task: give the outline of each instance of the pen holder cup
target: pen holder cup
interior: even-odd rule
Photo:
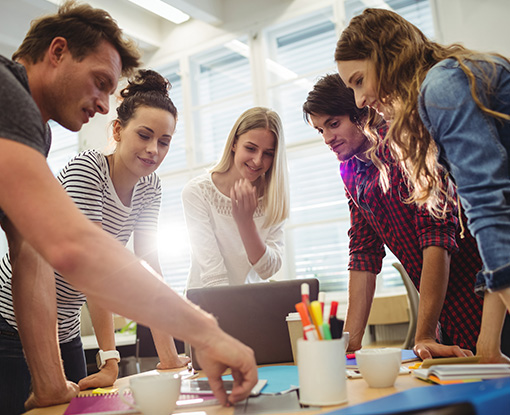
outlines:
[[[299,400],[301,404],[319,406],[337,405],[347,402],[346,378],[345,363],[345,349],[344,338],[330,340],[311,340],[297,339],[297,351],[298,349],[297,362],[300,388],[299,393]]]

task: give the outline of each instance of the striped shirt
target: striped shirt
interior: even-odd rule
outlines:
[[[161,201],[161,185],[159,177],[154,173],[139,180],[133,191],[131,206],[127,207],[120,200],[115,190],[109,174],[109,169],[106,157],[96,150],[88,150],[79,154],[67,164],[59,174],[58,179],[79,208],[91,221],[100,223],[104,229],[125,246],[134,231],[150,232],[155,234],[157,230],[159,210]],[[80,313],[81,307],[86,300],[85,295],[76,289],[55,272],[57,292],[57,302],[59,329],[59,342],[64,343],[70,341],[80,334]],[[0,313],[9,324],[17,328],[12,304],[11,277],[12,273],[8,253],[0,261]]]

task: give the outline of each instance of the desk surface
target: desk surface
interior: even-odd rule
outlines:
[[[428,387],[428,384],[415,378],[410,375],[399,375],[394,386],[390,388],[377,389],[369,388],[363,379],[347,379],[348,402],[344,405],[323,407],[319,409],[307,411],[305,415],[315,415],[330,411],[334,409],[353,405],[365,402],[390,395],[399,392],[415,387]],[[187,411],[181,410],[174,413],[182,413],[191,412],[202,415],[234,415],[234,408],[227,408],[217,405],[208,407],[189,409]],[[58,405],[52,407],[32,409],[24,415],[62,415],[65,411],[67,405]],[[115,387],[120,387],[128,384],[130,376],[116,380]],[[157,372],[153,371],[138,375],[132,376],[141,376]],[[292,413],[287,413],[287,415],[292,415]]]
[[[118,346],[131,345],[135,345],[137,337],[135,333],[121,333],[115,332],[115,344],[118,348]],[[81,336],[84,350],[90,350],[99,348],[96,337],[94,334],[92,335]]]

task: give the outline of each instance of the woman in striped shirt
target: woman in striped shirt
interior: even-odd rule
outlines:
[[[121,92],[122,102],[117,109],[117,118],[113,123],[113,137],[116,143],[115,151],[107,156],[96,150],[84,151],[71,160],[59,174],[58,179],[75,202],[86,216],[124,245],[133,233],[134,251],[161,275],[156,237],[161,196],[161,182],[155,172],[167,154],[177,121],[177,111],[168,94],[169,82],[156,72],[140,70]],[[113,314],[89,300],[88,305],[99,346],[102,351],[114,351],[106,354],[99,372],[87,377],[85,358],[80,335],[80,319],[81,307],[88,299],[55,271],[57,294],[60,348],[67,379],[78,383],[81,390],[112,385],[118,375],[118,354],[115,349]],[[20,352],[22,347],[17,334],[17,327],[12,304],[10,259],[7,253],[0,263],[0,325],[3,331],[9,331]],[[186,365],[189,359],[177,355],[173,338],[154,329],[153,335],[160,359],[158,368],[167,369]],[[27,399],[29,393],[30,375],[21,353],[10,362],[18,376],[23,402]]]

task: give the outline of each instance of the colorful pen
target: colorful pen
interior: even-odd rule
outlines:
[[[333,317],[334,316],[336,317],[338,306],[338,302],[336,301],[332,301],[331,303],[330,310],[330,314],[329,318]]]
[[[329,320],[331,335],[333,339],[337,339],[341,338],[343,334],[343,330],[344,322],[343,320],[339,319],[335,316],[331,316]]]
[[[318,300],[321,306],[322,313],[323,317],[323,321],[324,320],[328,321],[327,320],[324,316],[324,309],[325,299],[326,295],[325,292],[319,292],[318,296]]]
[[[325,321],[322,325],[322,329],[323,335],[325,340],[331,340],[332,338],[332,336],[330,330],[329,324],[326,322]]]
[[[322,340],[323,338],[322,327],[323,323],[321,306],[319,302],[320,301],[312,301],[310,304],[312,321],[317,331],[319,339]]]
[[[299,312],[302,321],[304,338],[306,340],[317,340],[316,332],[314,327],[311,323],[308,315],[308,311],[305,303],[301,302],[295,305],[296,310]]]
[[[307,283],[302,283],[301,286],[301,295],[302,301],[306,306],[309,311],[310,304],[309,295],[309,284]]]

